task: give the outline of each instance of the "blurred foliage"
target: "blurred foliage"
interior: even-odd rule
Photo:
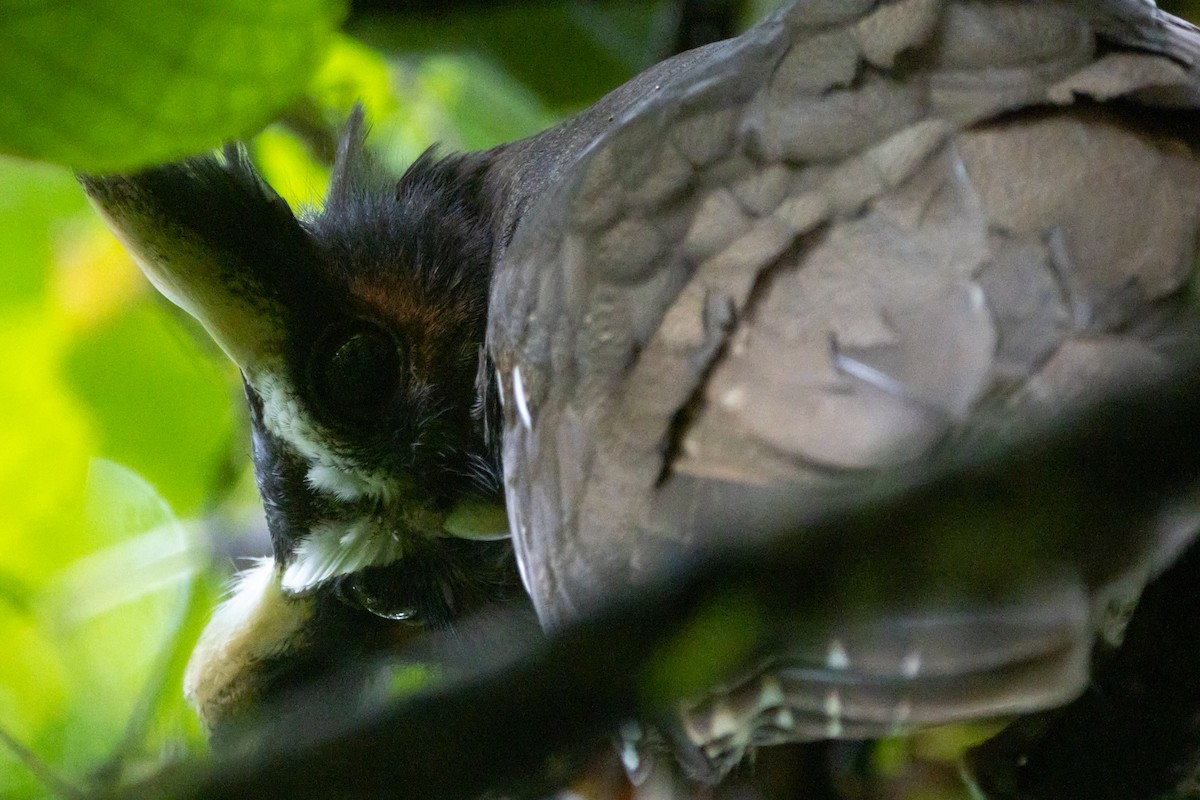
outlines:
[[[354,21],[354,34],[391,53],[472,51],[485,60],[503,63],[505,72],[520,85],[535,93],[546,106],[565,113],[597,97],[653,63],[664,52],[671,38],[672,5],[664,2],[639,2],[569,3],[538,0],[518,3],[501,3],[478,9],[467,4],[433,16],[415,17],[414,22],[426,21],[431,24],[396,24],[395,15],[366,15]]]
[[[302,91],[315,66],[314,55],[323,52],[345,12],[340,0],[278,0],[253,4],[242,0],[191,0],[185,3],[162,3],[155,0],[116,0],[46,3],[23,0],[0,0],[0,86],[4,86],[4,101],[0,103],[0,151],[66,164],[76,169],[97,172],[115,172],[183,156],[255,130],[277,115]]]
[[[76,787],[95,788],[203,748],[203,737],[179,690],[185,659],[238,556],[257,555],[268,547],[251,475],[239,377],[196,327],[149,290],[134,265],[96,217],[67,169],[0,157],[0,581],[0,798],[42,797],[51,791],[43,772]],[[341,13],[337,3],[198,0],[177,4],[114,0],[52,4],[0,0],[0,149],[92,169],[119,168],[194,151],[277,118],[249,143],[268,180],[297,208],[314,207],[325,188],[333,133],[356,101],[364,103],[373,127],[371,142],[387,166],[398,171],[435,141],[447,149],[479,149],[531,134],[593,100],[657,59],[670,35],[668,4],[532,2],[449,16],[357,20],[354,30],[373,45],[328,31]],[[880,773],[897,772],[925,743],[891,743],[876,752]],[[431,676],[412,674],[399,681],[397,692],[423,685]],[[1200,14],[1200,2],[1163,3],[1185,13]]]
[[[268,547],[249,465],[249,446],[237,372],[190,321],[156,295],[87,204],[69,171],[60,167],[0,158],[0,359],[0,643],[7,657],[0,660],[0,798],[43,797],[52,789],[40,772],[85,790],[126,778],[205,746],[197,722],[180,694],[182,665],[239,557],[262,554]],[[311,73],[304,96],[248,143],[264,174],[295,207],[312,208],[324,192],[333,135],[356,101],[365,104],[373,129],[371,142],[386,165],[398,171],[436,141],[447,149],[478,149],[534,133],[560,118],[542,97],[505,66],[502,49],[528,50],[517,40],[500,48],[445,46],[435,19],[404,26],[424,42],[390,60],[357,40],[335,34],[325,49],[307,37],[301,72]],[[195,105],[173,110],[152,59],[174,49],[161,38],[127,63],[118,93],[59,98],[8,55],[0,55],[0,82],[11,101],[0,105],[0,148],[86,167],[125,165],[193,150],[260,123],[252,114],[219,130],[204,127],[205,107],[225,86],[197,96],[200,85],[178,87]],[[563,60],[558,79],[582,87],[575,97],[557,96],[563,107],[581,107],[655,57],[649,39],[645,51],[627,65],[614,43],[602,87],[591,63]],[[165,30],[200,24],[201,9],[216,8],[208,37],[219,36],[223,20],[244,29],[282,5],[223,2],[184,4]],[[171,125],[133,118],[134,129],[103,128],[88,103],[183,114],[189,135],[172,139]],[[113,1],[52,31],[72,36],[91,25],[101,41],[134,34],[120,27],[122,2]],[[281,23],[257,52],[300,51]],[[16,36],[32,36],[0,8],[0,54]],[[264,89],[246,107],[275,116]],[[144,26],[173,14],[174,5],[159,5]],[[52,49],[63,58],[86,52],[61,42]],[[209,59],[198,82],[226,70]],[[30,92],[53,108],[22,104]],[[596,35],[578,21],[576,39]],[[61,70],[57,79],[74,91],[78,86]],[[428,676],[408,675],[403,685],[424,683]],[[235,83],[250,74],[229,67]],[[219,53],[236,55],[242,47],[224,46]]]
[[[0,251],[5,254],[0,343],[6,369],[0,373],[0,615],[0,730],[24,743],[69,781],[81,783],[114,759],[129,767],[166,749],[199,743],[195,720],[177,698],[183,657],[216,595],[219,582],[203,573],[208,557],[192,529],[178,521],[171,507],[191,517],[203,508],[216,459],[224,459],[230,436],[232,375],[215,364],[142,287],[140,276],[87,208],[72,178],[60,169],[0,161]],[[0,797],[42,796],[44,791],[8,749],[0,746]],[[151,478],[152,484],[118,461]]]
[[[1158,6],[1164,10],[1193,22],[1200,22],[1200,0],[1159,0]]]

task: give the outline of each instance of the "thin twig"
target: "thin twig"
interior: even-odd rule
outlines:
[[[10,734],[4,727],[0,725],[0,743],[13,753],[16,758],[27,768],[29,772],[55,796],[72,800],[83,800],[87,795],[80,789],[60,777],[35,753]]]

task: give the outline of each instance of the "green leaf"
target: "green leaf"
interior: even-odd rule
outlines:
[[[433,101],[443,106],[448,122],[456,131],[464,149],[471,150],[484,149],[532,135],[551,126],[559,121],[557,116],[549,112],[529,90],[504,72],[492,61],[475,57],[434,56],[422,60],[413,77]]]
[[[718,598],[702,607],[684,627],[665,641],[659,652],[649,664],[643,679],[642,692],[645,705],[652,708],[664,708],[680,699],[701,696],[713,685],[727,679],[739,669],[745,669],[761,642],[764,629],[764,616],[755,598],[747,593],[735,592]]]
[[[64,222],[79,214],[89,214],[85,200],[71,174],[64,169],[0,158],[0,216],[0,275],[0,312],[38,299],[46,288],[52,251]]]
[[[65,164],[82,171],[105,172],[124,171],[202,151],[259,129],[302,93],[330,42],[344,10],[340,0],[190,0],[184,4],[146,0],[67,0],[51,3],[40,0],[0,0],[0,151]]]
[[[393,91],[397,102],[367,107],[373,131],[368,143],[390,171],[400,174],[434,142],[442,153],[485,149],[531,135],[547,128],[559,121],[558,117],[546,109],[537,96],[504,72],[494,60],[473,55],[447,54],[408,59],[395,64],[392,71]]]
[[[237,396],[233,368],[222,361],[218,365],[168,316],[165,307],[145,299],[73,343],[66,362],[68,380],[92,415],[101,438],[99,454],[129,466],[150,481],[180,514],[195,514],[212,487],[234,434],[232,408]]]
[[[389,693],[392,698],[404,697],[428,690],[445,677],[436,665],[415,663],[394,666],[389,675]]]
[[[207,563],[208,555],[150,484],[128,468],[102,459],[93,459],[88,474],[83,524],[97,549],[65,566],[44,588],[36,605],[45,630],[52,631],[64,665],[68,668],[69,709],[61,721],[62,750],[55,760],[62,773],[78,781],[102,763],[115,759],[119,762],[143,753],[150,723],[167,698],[182,707],[179,687],[182,665],[174,654],[194,640],[195,582]]]
[[[88,549],[87,537],[79,530],[78,514],[94,433],[84,408],[63,386],[59,365],[63,334],[55,322],[33,311],[21,314],[10,312],[0,318],[0,358],[6,366],[0,375],[0,467],[0,573],[5,574],[6,595],[20,597],[20,585],[37,586],[65,560],[77,556]]]
[[[161,753],[164,748],[198,748],[201,737],[192,714],[186,708],[179,690],[184,661],[216,592],[206,568],[209,557],[192,529],[180,522],[151,485],[127,468],[101,459],[91,459],[84,490],[73,502],[59,533],[84,539],[69,551],[47,547],[46,560],[56,562],[46,579],[15,581],[0,606],[0,639],[9,657],[0,660],[0,729],[31,750],[47,771],[79,787],[116,778]],[[0,797],[43,797],[46,791],[9,748],[0,744]],[[6,554],[22,545],[19,534],[4,542]]]
[[[511,79],[555,111],[574,110],[591,103],[661,57],[670,33],[670,12],[667,3],[583,3],[558,0],[533,0],[522,3],[468,4],[454,5],[435,14],[410,14],[394,25],[368,14],[353,22],[352,32],[372,44],[407,58],[420,54],[473,52],[476,57],[502,64]],[[477,119],[487,118],[488,109],[480,109]]]

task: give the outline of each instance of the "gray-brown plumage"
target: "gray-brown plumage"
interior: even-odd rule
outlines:
[[[772,492],[821,499],[872,482],[877,470],[917,462],[952,440],[995,437],[1048,416],[1071,413],[1109,391],[1159,374],[1197,335],[1189,286],[1195,265],[1200,173],[1187,126],[1196,91],[1196,31],[1142,3],[909,2],[800,2],[666,82],[599,138],[524,221],[493,278],[489,338],[505,401],[504,464],[510,516],[525,582],[545,623],[559,626],[631,583],[644,583],[697,547],[720,548],[762,526],[754,514]],[[876,736],[955,718],[1010,713],[1067,700],[1085,685],[1094,600],[1111,581],[1132,573],[1135,584],[1162,543],[1149,532],[1130,532],[1131,542],[1062,543],[1060,557],[1032,567],[1016,553],[978,552],[975,558],[1013,559],[1012,583],[1004,603],[966,593],[948,600],[915,576],[908,607],[859,609],[781,655],[763,678],[683,708],[678,741],[695,746],[694,768],[719,775],[752,744],[828,736]],[[717,530],[721,541],[699,541],[700,530]],[[920,573],[924,565],[895,564],[896,571]],[[728,527],[696,524],[723,514]]]
[[[564,125],[522,142],[452,161],[421,160],[397,187],[371,175],[353,122],[325,214],[300,226],[239,159],[193,162],[125,178],[86,179],[87,189],[160,286],[202,321],[242,368],[256,412],[256,460],[277,551],[238,608],[218,618],[192,669],[198,705],[214,719],[263,690],[252,677],[309,649],[321,604],[334,593],[363,613],[448,620],[506,592],[488,542],[487,581],[474,581],[445,538],[482,535],[455,514],[496,496],[486,477],[500,472],[517,564],[543,625],[557,628],[633,585],[660,577],[703,550],[728,548],[776,529],[781,498],[794,510],[868,487],[959,442],[993,441],[1160,374],[1195,345],[1197,317],[1192,296],[1200,191],[1193,125],[1200,96],[1198,32],[1140,0],[1089,3],[1004,0],[800,0],[739,37],[660,64]],[[993,562],[997,579],[985,587],[957,578],[953,562],[891,564],[892,574],[859,576],[863,589],[750,675],[685,704],[660,724],[693,775],[717,779],[755,745],[829,737],[875,737],[938,722],[1027,711],[1069,701],[1087,681],[1088,654],[1109,599],[1135,592],[1195,531],[1164,528],[1081,542],[1025,531],[1029,547],[968,548],[965,557]],[[240,209],[231,225],[263,228],[230,243],[222,226],[196,218],[197,198]],[[871,581],[905,584],[912,590],[873,601]],[[414,564],[427,565],[434,578],[415,580]]]

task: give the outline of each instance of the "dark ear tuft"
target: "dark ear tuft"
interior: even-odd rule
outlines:
[[[233,144],[224,147],[220,157],[208,154],[150,168],[128,175],[78,176],[83,188],[114,226],[133,239],[170,240],[188,232],[215,250],[234,254],[245,263],[261,263],[263,251],[278,252],[285,246],[307,248],[302,230],[286,201],[282,199],[255,169],[243,145]],[[291,259],[297,252],[289,251]]]
[[[356,104],[351,112],[340,137],[327,198],[327,204],[341,204],[350,200],[356,191],[361,191],[365,185],[370,166],[365,147],[367,131],[364,119],[364,111],[361,104]]]
[[[250,196],[257,195],[280,214],[286,211],[286,216],[293,216],[287,203],[273,188],[257,170],[244,143],[238,142],[225,144],[221,152],[224,170],[236,185],[241,186]]]

